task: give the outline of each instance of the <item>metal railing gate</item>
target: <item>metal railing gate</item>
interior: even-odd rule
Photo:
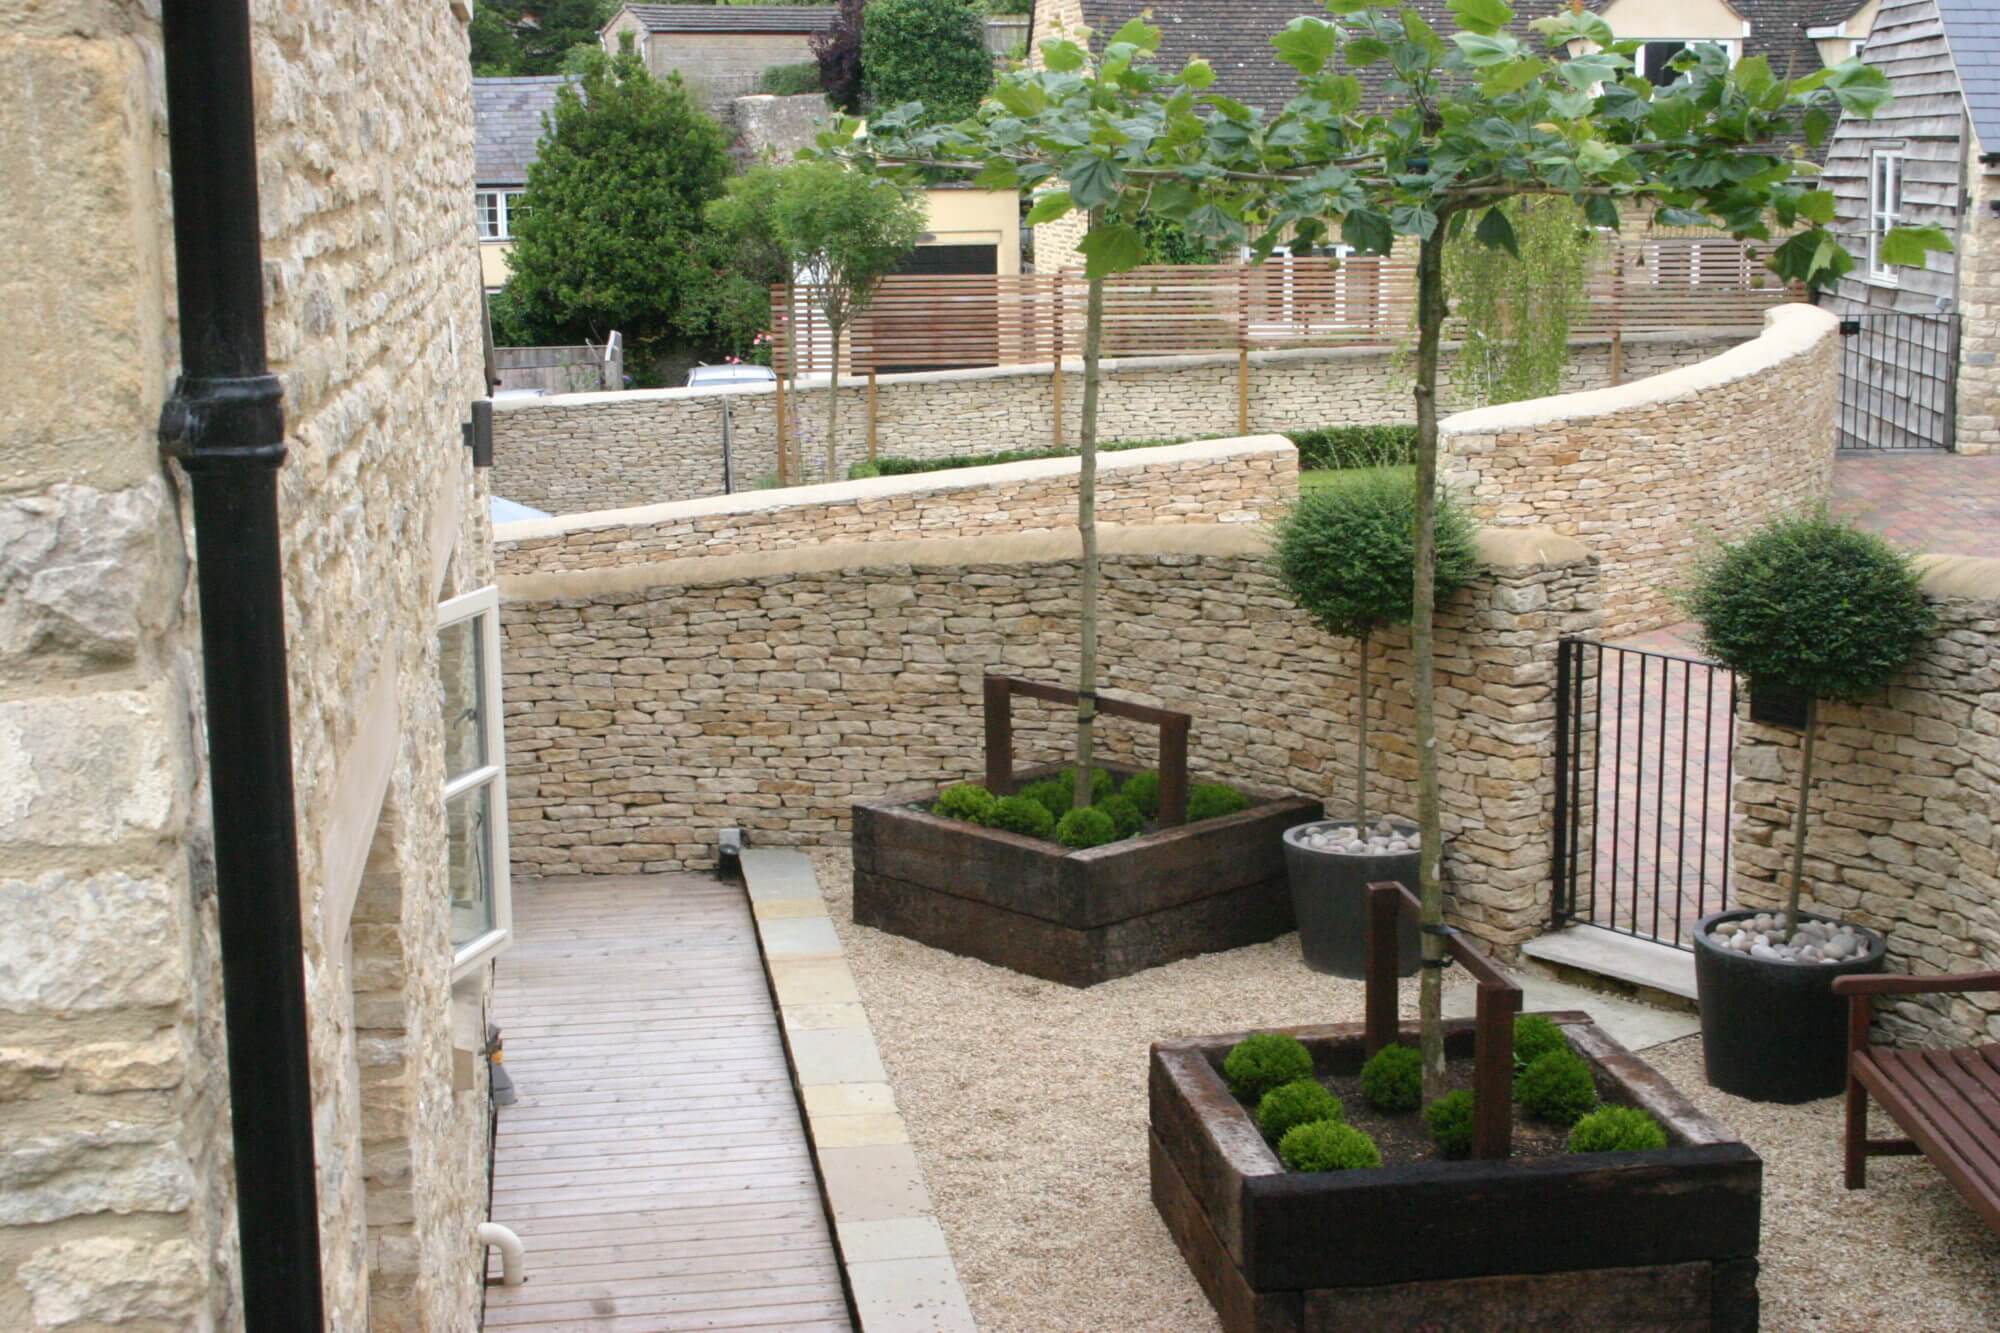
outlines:
[[[1837,417],[1838,448],[1854,450],[1955,449],[1956,381],[1960,331],[1959,316],[1864,311],[1841,318],[1842,356]]]

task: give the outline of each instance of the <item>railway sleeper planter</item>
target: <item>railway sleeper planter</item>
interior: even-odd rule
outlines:
[[[1665,1150],[1488,1161],[1438,1161],[1325,1173],[1288,1173],[1219,1074],[1224,1055],[1246,1033],[1156,1042],[1150,1058],[1150,1176],[1154,1204],[1229,1333],[1332,1333],[1336,1330],[1499,1329],[1755,1330],[1762,1160],[1580,1013],[1556,1013],[1574,1049],[1592,1065],[1603,1099],[1651,1111],[1669,1134]],[[1289,1029],[1312,1051],[1318,1076],[1352,1074],[1364,1060],[1362,1024]],[[1447,1056],[1470,1058],[1474,1033],[1469,1019],[1447,1024]],[[1406,1024],[1400,1038],[1415,1045],[1417,1028]]]
[[[1311,799],[1239,786],[1252,805],[1235,814],[1154,831],[1083,851],[930,813],[937,792],[855,805],[852,841],[855,922],[1068,986],[1085,987],[1195,955],[1266,941],[1296,929],[1281,844],[1285,828],[1323,817],[1323,806]],[[1053,764],[1014,775],[1017,786],[1059,771]],[[1099,763],[1122,778],[1134,770],[1117,764]]]

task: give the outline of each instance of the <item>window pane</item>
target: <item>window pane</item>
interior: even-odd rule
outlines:
[[[491,783],[483,783],[447,801],[448,884],[451,914],[451,943],[455,950],[491,931],[494,924],[492,905],[493,866],[491,861],[490,812]]]
[[[1689,46],[1687,42],[1678,40],[1646,42],[1642,49],[1642,62],[1645,75],[1649,82],[1660,87],[1669,86],[1680,77],[1680,72],[1670,67],[1670,62]]]
[[[439,672],[447,780],[487,764],[483,692],[483,613],[443,627],[439,634]]]
[[[476,202],[479,230],[481,237],[491,239],[499,235],[499,198],[497,192],[484,191],[476,193]]]

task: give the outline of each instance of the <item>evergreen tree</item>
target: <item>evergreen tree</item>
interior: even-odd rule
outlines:
[[[566,56],[577,46],[597,47],[600,31],[617,7],[612,0],[478,0],[470,26],[472,64],[475,75],[544,75],[562,72]]]
[[[931,119],[951,122],[971,115],[993,83],[993,62],[984,45],[983,22],[963,0],[868,0],[861,46],[864,90],[870,103],[879,110],[919,101]]]

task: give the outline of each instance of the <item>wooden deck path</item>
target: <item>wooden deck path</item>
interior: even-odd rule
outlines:
[[[497,963],[495,1007],[519,1101],[499,1112],[492,1219],[518,1231],[525,1244],[528,1281],[518,1288],[488,1287],[486,1329],[654,1333],[687,1329],[850,1330],[842,1283],[742,888],[695,876],[659,875],[517,881],[514,893],[515,944]]]

